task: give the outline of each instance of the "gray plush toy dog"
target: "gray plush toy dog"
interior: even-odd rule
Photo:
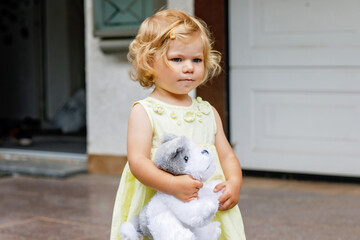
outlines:
[[[220,222],[211,222],[218,209],[219,203],[218,199],[222,192],[214,193],[213,188],[221,181],[212,181],[209,183],[205,183],[198,193],[199,198],[188,202],[182,202],[173,196],[161,192],[157,192],[150,201],[132,221],[123,223],[120,228],[120,235],[123,240],[135,240],[147,237],[157,240],[217,240],[221,233]],[[162,144],[157,151],[154,158],[155,164],[161,169],[175,175],[187,174],[200,181],[204,182],[212,176],[216,169],[213,158],[207,151],[201,148],[184,136],[179,137],[168,133],[163,139]]]

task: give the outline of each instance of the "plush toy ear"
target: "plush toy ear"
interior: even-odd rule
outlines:
[[[173,150],[172,154],[171,152],[169,158],[171,159],[175,159],[180,153],[184,151],[184,148],[182,147],[177,148],[174,152]]]
[[[180,161],[180,157],[183,153],[187,151],[186,138],[185,136],[178,137],[172,134],[164,134],[163,137],[163,143],[156,152],[154,158],[154,162],[157,167],[174,175],[178,175],[183,173],[185,168],[184,161]]]
[[[165,133],[162,137],[161,142],[163,144],[172,140],[178,137],[174,134],[169,133]]]

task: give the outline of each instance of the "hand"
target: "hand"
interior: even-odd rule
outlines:
[[[218,192],[224,189],[223,193],[222,194],[219,198],[219,210],[224,211],[228,210],[232,208],[238,203],[239,199],[240,188],[236,185],[240,185],[235,182],[227,181],[220,183],[214,188],[214,192]]]
[[[173,176],[170,183],[169,184],[169,190],[170,194],[171,194],[180,200],[184,202],[188,202],[190,201],[198,198],[198,192],[201,187],[202,189],[203,183],[193,178],[189,175],[181,175],[179,176]]]

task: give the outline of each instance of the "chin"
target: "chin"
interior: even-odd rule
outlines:
[[[179,95],[186,95],[192,91],[190,90],[188,91],[183,91],[174,93],[174,94]]]

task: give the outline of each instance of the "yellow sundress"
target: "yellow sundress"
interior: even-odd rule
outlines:
[[[207,101],[203,101],[200,97],[193,99],[191,106],[181,106],[171,105],[151,97],[145,99],[137,102],[133,105],[141,104],[145,109],[150,120],[153,131],[153,136],[151,152],[151,158],[153,158],[155,152],[161,144],[161,138],[164,133],[172,133],[179,136],[184,135],[191,139],[201,147],[209,151],[214,157],[216,165],[216,171],[209,181],[217,179],[224,181],[225,179],[214,143],[215,139],[216,125],[214,114],[211,106]],[[132,174],[127,163],[122,174],[114,206],[111,233],[111,240],[120,240],[119,229],[121,224],[137,215],[148,202],[155,192],[153,189],[147,187],[138,181]],[[224,240],[246,240],[241,214],[237,205],[233,208],[226,211],[218,211],[213,221],[220,221],[222,232],[219,239]]]

